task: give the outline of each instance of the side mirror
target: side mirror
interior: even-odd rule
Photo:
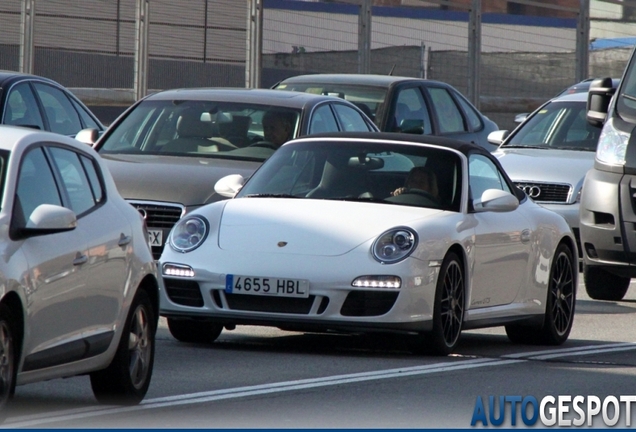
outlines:
[[[418,134],[420,135],[424,133],[424,121],[420,119],[404,119],[400,124],[399,128],[401,132],[405,133],[414,134]]]
[[[99,137],[99,131],[94,128],[87,128],[80,131],[76,134],[75,139],[83,143],[93,146]]]
[[[226,176],[218,180],[214,187],[215,192],[224,197],[233,198],[243,186],[245,180],[240,174],[235,174]]]
[[[515,210],[519,205],[519,200],[512,194],[499,189],[489,189],[484,191],[480,199],[473,200],[473,207],[476,212],[507,212]]]
[[[77,221],[75,213],[71,210],[67,208],[55,205],[47,204],[42,204],[35,208],[29,217],[24,227],[15,227],[14,235],[15,239],[19,239],[68,231],[75,229],[77,225]]]
[[[611,100],[616,90],[613,86],[612,79],[609,77],[593,80],[589,88],[586,108],[587,112],[586,117],[589,124],[598,127],[602,126],[606,118]]]
[[[497,145],[498,146],[502,144],[505,139],[509,134],[509,130],[498,130],[490,133],[487,137],[487,141],[491,144]]]
[[[519,113],[521,114],[517,114],[514,119],[514,122],[518,124],[521,123],[528,117],[529,113]]]

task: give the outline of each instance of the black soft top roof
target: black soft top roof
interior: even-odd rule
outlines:
[[[449,138],[429,135],[422,135],[401,133],[385,132],[335,132],[331,133],[313,134],[309,136],[302,137],[297,139],[308,138],[337,138],[339,137],[353,139],[359,138],[364,139],[389,140],[394,141],[419,143],[436,145],[456,150],[464,154],[473,153],[479,153],[487,155],[493,159],[496,159],[487,150],[480,146],[471,143]]]

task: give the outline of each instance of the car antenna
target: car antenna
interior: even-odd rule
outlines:
[[[394,64],[391,69],[389,73],[388,72],[388,76],[392,76],[395,68],[396,66],[396,64]]]

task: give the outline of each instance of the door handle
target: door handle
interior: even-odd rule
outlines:
[[[76,255],[75,259],[73,261],[73,265],[76,266],[84,264],[88,261],[88,256],[79,252]]]
[[[131,236],[127,236],[122,233],[121,232],[120,237],[118,242],[118,246],[123,247],[127,245],[131,242],[132,238]]]

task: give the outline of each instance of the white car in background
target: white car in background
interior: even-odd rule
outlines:
[[[130,404],[139,403],[146,394],[152,374],[158,311],[158,285],[156,267],[149,248],[147,232],[140,214],[118,194],[114,182],[98,154],[90,147],[66,136],[22,127],[0,126],[0,176],[2,187],[0,219],[0,246],[2,250],[0,262],[0,416],[7,416],[6,407],[17,385],[89,373],[93,392],[99,402]]]
[[[574,237],[564,219],[534,203],[514,186],[491,153],[477,145],[438,137],[388,133],[341,133],[292,140],[278,149],[244,185],[240,174],[223,178],[215,186],[217,193],[235,198],[200,207],[186,215],[174,226],[159,263],[162,274],[161,311],[174,338],[184,342],[212,342],[224,328],[232,329],[237,325],[262,325],[297,331],[386,332],[409,335],[414,350],[446,355],[456,348],[462,330],[502,325],[513,342],[554,345],[563,343],[568,337],[573,321],[577,280]],[[417,172],[426,172],[427,184],[409,182]]]

